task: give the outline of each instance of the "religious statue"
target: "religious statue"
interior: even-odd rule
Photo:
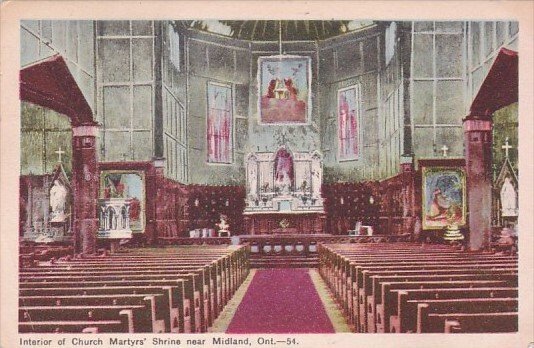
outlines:
[[[282,173],[284,174],[280,174],[277,178],[276,184],[281,194],[286,195],[290,193],[291,183],[291,181],[288,174],[286,173]]]
[[[497,242],[498,243],[501,245],[514,245],[515,243],[513,236],[514,236],[514,232],[511,228],[507,227],[506,227],[501,230],[501,234],[500,237]]]
[[[226,236],[230,236],[229,225],[227,222],[227,216],[223,214],[221,214],[220,217],[220,222],[215,225],[220,228],[219,229],[218,233],[220,237],[221,236],[224,234],[226,234]]]
[[[303,180],[301,185],[300,188],[300,192],[301,190],[304,194],[305,193],[308,187],[307,186],[307,181],[305,180]]]
[[[500,192],[501,208],[502,216],[517,216],[517,193],[515,188],[512,182],[510,177],[506,177]]]
[[[67,195],[67,190],[63,184],[58,180],[54,180],[54,184],[50,191],[51,222],[64,222],[66,218],[65,212],[65,208]]]
[[[275,185],[279,192],[283,195],[287,195],[291,192],[292,188],[293,161],[292,156],[284,147],[278,151],[276,156],[274,165],[275,169]]]

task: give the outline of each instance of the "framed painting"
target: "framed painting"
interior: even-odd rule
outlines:
[[[233,108],[232,89],[231,85],[222,84],[210,81],[207,86],[207,162],[212,163],[228,164],[232,163],[232,148]]]
[[[452,225],[460,227],[466,225],[466,180],[464,168],[459,167],[422,167],[422,191],[423,195],[422,200],[422,215],[423,229],[427,230],[442,229]]]
[[[361,101],[360,85],[355,85],[338,90],[337,99],[338,137],[338,153],[340,161],[353,160],[358,159],[360,151],[360,138],[359,134]]]
[[[106,170],[101,172],[100,179],[100,199],[125,199],[130,201],[129,209],[130,225],[131,230],[135,233],[140,233],[144,231],[145,225],[145,180],[144,173],[139,171]]]
[[[259,110],[260,124],[307,124],[311,110],[311,102],[310,58],[299,56],[270,56],[258,58],[259,101]]]

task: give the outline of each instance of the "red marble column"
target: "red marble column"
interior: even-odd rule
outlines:
[[[466,160],[467,192],[469,240],[469,248],[473,250],[487,249],[490,243],[491,231],[492,175],[491,167],[492,165],[492,120],[487,117],[481,118],[468,116],[463,123],[465,138],[465,156]]]
[[[407,233],[414,234],[414,225],[416,213],[415,210],[415,184],[414,179],[415,177],[414,172],[415,168],[414,167],[413,156],[409,155],[402,155],[400,164],[402,180],[403,190],[404,191],[402,196],[403,200],[403,211],[402,215],[403,221],[402,233]]]
[[[156,208],[158,199],[157,198],[158,194],[157,190],[158,186],[156,182],[156,176],[154,167],[150,166],[147,170],[145,176],[146,183],[145,184],[146,194],[145,198],[146,202],[145,207],[145,215],[146,221],[145,225],[144,236],[145,242],[150,244],[154,239],[156,228],[155,219],[156,221]]]
[[[167,226],[165,219],[165,203],[164,199],[168,196],[168,192],[163,192],[167,189],[164,182],[165,181],[164,172],[165,158],[153,158],[154,172],[154,180],[156,188],[156,195],[155,197],[156,201],[154,207],[154,219],[155,221],[151,236],[147,236],[148,242],[152,244],[159,237],[157,236],[162,236]]]
[[[72,148],[73,154],[72,167],[73,209],[73,224],[75,236],[75,250],[84,254],[96,254],[96,239],[98,227],[97,210],[97,206],[99,183],[99,178],[96,145],[96,137],[98,130],[98,126],[94,124],[73,126]]]

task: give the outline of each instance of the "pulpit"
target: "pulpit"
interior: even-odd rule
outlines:
[[[106,199],[99,199],[99,209],[100,207],[98,238],[115,239],[126,239],[132,237],[132,231],[130,227],[130,206],[131,200],[123,198],[108,198]]]

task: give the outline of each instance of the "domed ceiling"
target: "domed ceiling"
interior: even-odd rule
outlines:
[[[332,20],[328,21],[314,20],[307,21],[303,20],[246,20],[242,21],[228,20],[195,20],[193,21],[176,21],[176,24],[184,28],[191,28],[237,39],[256,41],[278,41],[281,29],[282,41],[315,41],[322,40],[341,35],[350,32],[373,26],[376,22],[361,20]]]

